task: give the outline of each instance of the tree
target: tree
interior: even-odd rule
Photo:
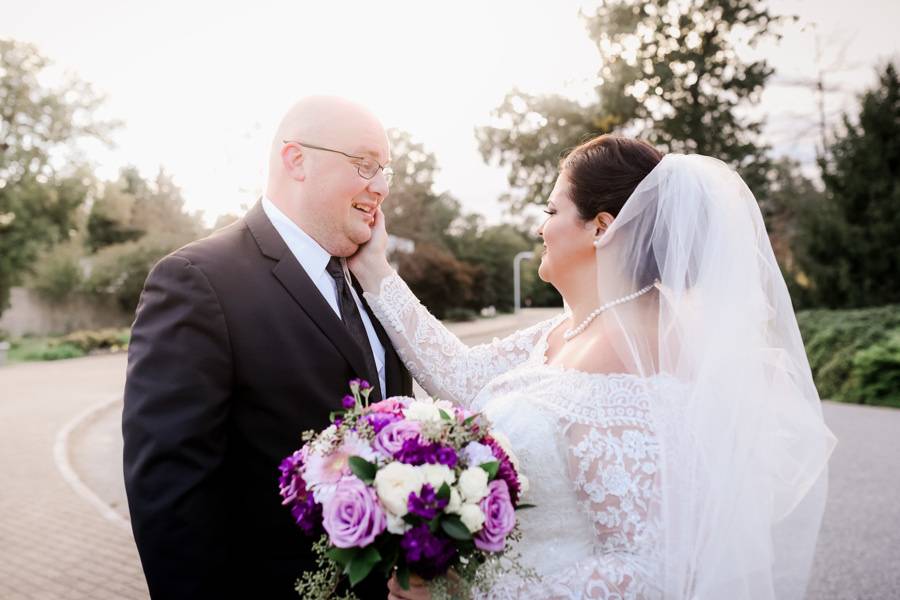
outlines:
[[[477,272],[477,268],[458,260],[451,254],[445,250],[428,243],[421,243],[416,246],[416,253],[400,255],[398,262],[400,274],[421,302],[438,318],[444,318],[449,309],[467,306],[471,303],[471,297]]]
[[[804,212],[799,221],[795,252],[799,270],[808,281],[806,292],[812,304],[833,308],[852,308],[881,305],[900,302],[900,207],[900,79],[895,65],[890,63],[880,71],[877,85],[861,96],[859,116],[854,120],[845,114],[843,121],[843,132],[837,135],[827,158],[819,160],[826,194],[820,203],[804,205]]]
[[[495,112],[496,123],[478,130],[480,148],[485,160],[494,160],[509,168],[508,182],[521,193],[507,197],[514,205],[544,202],[556,176],[559,156],[579,142],[599,134],[621,130],[642,137],[665,151],[699,153],[718,157],[736,168],[759,197],[765,195],[766,172],[769,167],[765,145],[758,139],[763,121],[747,116],[747,109],[755,105],[772,70],[765,60],[743,58],[742,51],[773,35],[771,29],[780,19],[771,15],[762,0],[607,0],[583,15],[588,32],[602,56],[595,101],[585,106],[559,96],[533,96],[513,90]]]
[[[170,234],[188,239],[199,237],[205,230],[198,215],[187,214],[184,209],[184,200],[179,189],[168,174],[161,168],[154,182],[144,180],[134,166],[122,168],[118,180],[108,183],[93,204],[87,222],[87,243],[92,252],[107,246],[140,239],[145,234]]]
[[[390,188],[390,193],[382,208],[385,214],[388,233],[418,242],[426,242],[445,249],[449,227],[461,214],[459,202],[447,193],[435,193],[434,188],[434,178],[438,168],[435,156],[425,150],[422,144],[414,142],[410,134],[393,128],[389,132],[394,176]]]
[[[69,238],[77,223],[79,208],[93,191],[93,177],[77,153],[79,141],[88,138],[108,142],[108,134],[117,124],[95,120],[93,113],[103,100],[85,83],[74,78],[52,89],[41,82],[49,62],[33,46],[10,40],[0,40],[0,312],[7,307],[10,289],[21,281],[42,248]]]

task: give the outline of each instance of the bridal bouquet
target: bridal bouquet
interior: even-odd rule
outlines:
[[[352,588],[374,571],[388,577],[395,568],[399,583],[407,589],[410,572],[430,581],[434,596],[466,597],[488,585],[501,571],[514,570],[526,578],[531,575],[507,551],[509,541],[519,539],[514,511],[528,506],[519,502],[528,485],[504,435],[491,431],[485,418],[440,400],[393,397],[369,405],[370,384],[361,380],[350,381],[351,394],[343,397],[343,410],[331,413],[332,424],[321,432],[308,431],[303,434],[304,445],[281,463],[280,492],[297,525],[308,535],[320,538],[314,546],[321,570],[307,573],[298,581],[296,590],[306,598],[333,598],[344,575]]]

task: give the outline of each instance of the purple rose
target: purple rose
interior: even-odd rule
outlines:
[[[386,517],[378,502],[375,491],[353,476],[341,479],[332,498],[323,507],[323,524],[332,544],[340,548],[364,547],[372,543],[376,537],[386,528],[387,522]]]
[[[345,395],[342,400],[342,404],[343,408],[348,410],[354,408],[356,405],[356,401],[354,397],[350,395]]]
[[[453,543],[448,539],[438,537],[431,533],[427,524],[422,524],[407,531],[401,540],[400,545],[404,553],[407,563],[414,572],[424,578],[429,580],[446,573],[450,565],[456,556],[457,551]]]
[[[500,479],[496,479],[488,485],[488,495],[480,501],[480,507],[485,516],[484,525],[474,538],[474,542],[477,548],[485,551],[496,552],[502,551],[505,545],[506,537],[515,525],[514,509],[510,499],[509,491],[506,482]]]
[[[372,444],[373,448],[382,454],[386,457],[392,457],[401,450],[405,441],[413,439],[417,439],[420,433],[420,425],[414,421],[406,420],[400,420],[386,425],[376,435]]]

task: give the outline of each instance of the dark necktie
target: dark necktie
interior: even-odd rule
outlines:
[[[370,402],[378,402],[381,398],[378,372],[367,333],[357,305],[354,299],[350,286],[345,277],[339,257],[332,257],[326,267],[327,272],[331,275],[335,282],[342,320],[347,329],[362,351],[368,373],[360,375],[371,383],[373,388],[369,398]]]

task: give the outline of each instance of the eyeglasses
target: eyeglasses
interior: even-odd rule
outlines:
[[[377,161],[372,158],[348,154],[342,151],[301,142],[293,140],[283,140],[283,143],[293,143],[306,148],[315,149],[340,154],[354,160],[359,175],[364,179],[371,180],[381,170],[387,183],[390,183],[393,175],[393,168],[382,165]]]

